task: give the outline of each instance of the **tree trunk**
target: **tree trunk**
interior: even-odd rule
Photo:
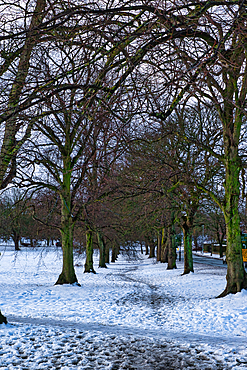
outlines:
[[[73,255],[73,240],[74,222],[73,222],[70,210],[71,209],[70,192],[70,172],[68,171],[64,176],[64,192],[60,195],[61,201],[61,237],[63,256],[63,264],[62,271],[55,285],[61,284],[75,284],[75,283],[79,285],[77,279],[74,268]]]
[[[120,253],[120,247],[118,244],[115,248],[115,260],[117,260]]]
[[[143,246],[141,242],[140,244],[141,250],[141,254],[143,254]]]
[[[109,245],[106,245],[105,254],[105,263],[109,264],[110,262],[109,249]]]
[[[86,234],[86,261],[84,267],[84,273],[91,273],[91,272],[95,274],[96,273],[93,267],[93,233],[91,229],[87,229]]]
[[[149,253],[149,247],[147,242],[145,242],[145,251],[146,249],[145,255],[148,255]]]
[[[112,248],[112,255],[111,262],[113,262],[113,263],[117,260],[119,253],[120,248],[119,247],[118,245],[114,245]]]
[[[98,231],[97,234],[98,241],[100,254],[99,263],[99,267],[103,268],[107,268],[105,260],[106,258],[106,248],[105,244],[104,239],[100,231]]]
[[[154,258],[155,256],[155,245],[153,241],[151,241],[150,244],[150,248],[149,257],[147,258]]]
[[[162,229],[161,246],[161,260],[159,260],[163,263],[167,263],[168,261],[168,255],[167,240],[167,236],[166,231],[164,226]]]
[[[173,225],[168,229],[170,229],[169,234],[170,234],[169,236],[168,253],[168,264],[167,269],[169,270],[178,268],[176,266],[176,246],[175,235],[176,237],[174,225]]]
[[[117,252],[116,250],[116,248],[115,244],[112,248],[112,252],[111,261],[113,264],[116,260],[116,256]]]
[[[13,235],[13,239],[15,246],[15,251],[19,251],[20,250],[19,243],[20,239],[20,235],[18,233],[14,232]]]
[[[225,193],[225,205],[223,208],[226,226],[227,246],[226,250],[227,268],[227,276],[226,274],[227,285],[225,289],[219,297],[222,297],[230,293],[235,293],[247,288],[247,279],[243,263],[242,252],[242,248],[240,226],[240,220],[238,207],[240,192],[239,176],[240,166],[237,150],[237,148],[232,147],[225,148],[225,152],[228,149],[229,160],[226,160],[226,170]]]
[[[20,250],[19,243],[20,238],[18,238],[14,240],[15,246],[15,251],[19,251]]]
[[[162,232],[159,231],[158,233],[157,242],[157,261],[161,261],[161,246],[162,236]]]
[[[2,314],[0,310],[0,324],[4,324],[3,323],[7,324],[7,320],[5,316],[3,315]]]
[[[184,245],[184,270],[183,275],[192,272],[194,272],[193,267],[192,247],[192,234],[191,229],[188,225],[186,221],[182,224],[183,235]]]

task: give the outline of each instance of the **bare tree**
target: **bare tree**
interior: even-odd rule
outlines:
[[[99,193],[97,188],[99,179],[99,171],[107,162],[106,156],[115,148],[118,142],[118,130],[115,124],[115,119],[107,119],[107,113],[99,101],[101,99],[99,90],[97,96],[93,87],[105,69],[92,63],[94,52],[88,48],[84,41],[78,48],[57,39],[56,44],[46,49],[42,63],[42,69],[45,79],[54,80],[55,76],[64,74],[63,86],[69,86],[58,91],[56,87],[50,89],[52,93],[39,108],[39,115],[40,119],[35,122],[32,135],[23,148],[25,155],[22,164],[24,168],[21,179],[22,183],[40,188],[44,187],[51,190],[59,196],[61,209],[61,223],[58,227],[60,231],[63,251],[63,268],[56,284],[78,283],[73,264],[73,233],[76,222],[82,219],[85,224],[88,256],[85,267],[85,272],[94,272],[92,264],[92,238],[93,226],[88,215],[88,204],[99,198]],[[26,167],[29,163],[29,172]],[[19,171],[21,177],[21,167]]]
[[[138,18],[138,32],[128,28],[128,47],[124,54],[129,56],[125,58],[135,71],[134,78],[136,87],[143,92],[143,87],[146,86],[146,90],[153,99],[143,110],[164,122],[178,104],[189,100],[195,96],[205,104],[210,104],[216,108],[221,121],[222,129],[221,131],[224,149],[223,153],[214,152],[208,145],[200,146],[222,163],[225,173],[224,200],[219,199],[217,192],[208,187],[200,186],[221,208],[225,218],[227,239],[227,253],[228,265],[226,290],[221,294],[235,293],[247,287],[247,279],[243,264],[241,247],[240,222],[238,208],[240,192],[240,184],[239,177],[242,166],[242,159],[239,152],[241,128],[246,114],[247,79],[246,56],[246,6],[245,1],[235,2],[228,1],[219,4],[208,1],[185,3],[181,1],[172,2],[156,1],[141,1],[137,4],[129,1],[123,3],[116,8],[104,9],[105,13],[118,15],[123,21],[132,16]],[[134,45],[130,47],[134,33],[134,43],[139,49],[139,53],[135,53],[136,49]],[[118,37],[122,36],[119,29]],[[148,79],[148,74],[152,79]]]
[[[31,215],[29,211],[27,202],[28,200],[25,193],[20,191],[18,188],[14,188],[12,187],[1,194],[0,211],[0,235],[7,240],[11,237],[14,242],[16,251],[20,250],[20,245],[21,237],[26,237],[28,233],[29,226],[33,226],[33,221]]]

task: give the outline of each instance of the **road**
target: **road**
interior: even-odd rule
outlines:
[[[217,259],[208,257],[198,256],[193,254],[193,262],[196,263],[200,263],[209,265],[213,266],[217,266],[227,268],[227,264],[223,264],[223,263],[221,259]]]
[[[222,267],[227,268],[227,264],[223,264],[223,261],[220,259],[203,256],[199,256],[195,254],[193,254],[193,262],[195,263],[206,264],[206,265]],[[184,260],[183,251],[182,254],[181,259],[182,261]]]
[[[193,254],[193,262],[196,263],[206,264],[207,265],[220,267],[225,268],[227,268],[227,264],[223,264],[222,260],[220,259],[213,258],[200,256]],[[247,273],[247,265],[245,262],[245,269]]]

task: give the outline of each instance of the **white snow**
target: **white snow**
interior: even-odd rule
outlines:
[[[233,368],[239,369],[247,367],[236,362],[247,363],[247,291],[219,299],[214,298],[223,291],[226,283],[225,277],[226,269],[194,264],[195,272],[181,277],[183,266],[180,261],[176,270],[168,271],[165,264],[158,263],[142,255],[139,260],[128,260],[120,256],[117,262],[104,269],[97,268],[99,258],[95,256],[96,275],[83,273],[84,258],[76,258],[76,273],[81,287],[68,285],[54,286],[62,267],[61,250],[53,248],[41,249],[24,248],[16,254],[12,248],[2,248],[0,259],[0,307],[3,314],[8,317],[32,319],[42,319],[51,324],[52,320],[84,325],[92,324],[95,329],[99,326],[102,333],[105,328],[117,328],[120,332],[142,335],[173,339],[182,345],[188,345],[194,340],[200,341],[207,356],[214,356],[215,360],[220,359]],[[15,337],[15,348],[23,345],[23,337],[26,333],[36,331],[35,327],[22,325],[18,327],[0,325],[1,351],[2,356],[5,346]],[[50,338],[56,330],[50,329]],[[9,366],[13,359],[10,355]],[[45,349],[49,354],[49,346]]]

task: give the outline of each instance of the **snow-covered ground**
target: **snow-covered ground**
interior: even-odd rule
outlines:
[[[26,247],[16,254],[12,248],[2,248],[0,259],[0,305],[2,313],[8,318],[10,324],[0,326],[0,368],[41,369],[133,369],[231,369],[247,369],[247,291],[219,299],[214,299],[225,287],[225,268],[195,264],[195,273],[182,276],[183,268],[182,262],[178,262],[178,270],[167,271],[166,266],[142,255],[139,260],[129,260],[120,256],[117,262],[106,269],[96,268],[97,275],[83,273],[84,258],[76,258],[76,272],[80,286],[54,286],[61,269],[61,250],[53,248],[31,250]],[[173,354],[177,362],[174,366],[165,364],[165,359],[170,358],[168,352]],[[99,263],[95,255],[95,267]],[[95,352],[99,354],[92,360]],[[81,353],[82,341],[84,346]],[[169,351],[164,350],[168,345]],[[143,354],[138,357],[137,352]]]

